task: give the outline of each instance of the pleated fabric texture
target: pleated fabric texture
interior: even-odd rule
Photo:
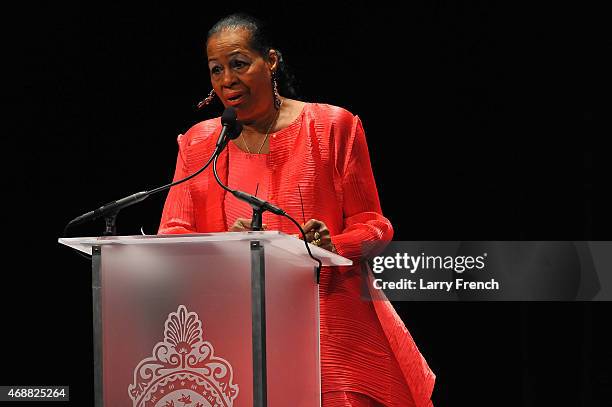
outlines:
[[[322,405],[325,407],[384,407],[384,405],[379,403],[366,395],[352,392],[330,392],[322,394]]]
[[[228,181],[227,185],[231,188],[246,192],[261,197],[267,197],[269,189],[271,175],[268,162],[269,157],[268,154],[252,154],[242,151],[233,143],[229,143],[228,148],[229,155],[228,160],[232,164],[228,166]],[[252,219],[252,207],[247,203],[237,199],[232,194],[225,194],[225,209],[227,225],[228,230],[238,218]],[[267,226],[271,218],[276,216],[269,212],[264,212],[263,217],[263,224]]]
[[[254,193],[255,184],[267,184],[257,195],[280,207],[300,222],[313,218],[325,222],[331,233],[333,242],[339,254],[354,261],[356,265],[349,267],[325,267],[322,271],[320,286],[322,391],[330,406],[351,406],[368,399],[388,407],[430,406],[435,377],[402,321],[386,298],[378,296],[374,302],[361,299],[362,284],[359,260],[384,246],[393,236],[393,226],[382,214],[363,127],[359,118],[344,109],[329,105],[308,103],[294,123],[270,135],[270,152],[267,158],[253,157],[253,166],[249,172],[249,157],[232,145],[221,153],[217,167],[221,180],[227,184],[229,179]],[[211,171],[207,170],[197,177],[170,190],[164,208],[159,230],[159,234],[219,232],[227,230],[237,217],[250,218],[250,209],[231,201],[224,190],[218,186]],[[174,179],[180,179],[198,170],[212,154],[221,125],[218,118],[198,123],[185,134],[178,137],[179,151]],[[299,233],[288,219],[266,213],[263,220],[269,230],[278,230],[290,234]],[[346,404],[336,404],[343,396]]]

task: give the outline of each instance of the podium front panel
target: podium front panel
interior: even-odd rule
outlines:
[[[319,293],[313,266],[295,266],[281,260],[284,252],[272,246],[266,246],[266,290],[268,406],[320,406],[319,306]]]
[[[251,254],[248,240],[201,244],[127,245],[102,245],[101,268],[101,293],[103,393],[105,406],[253,406],[253,368],[251,326]],[[318,291],[312,266],[291,264],[278,258],[287,255],[282,250],[265,245],[267,338],[267,390],[269,406],[316,406],[320,404],[320,387],[318,333]]]

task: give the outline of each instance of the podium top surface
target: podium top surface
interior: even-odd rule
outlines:
[[[117,245],[154,245],[161,244],[165,245],[196,244],[217,244],[225,242],[246,241],[260,241],[265,245],[270,245],[301,258],[312,260],[309,256],[301,239],[278,231],[251,231],[247,232],[234,232],[166,235],[107,236],[91,237],[59,238],[59,243],[90,255],[92,254],[92,246]],[[345,266],[352,265],[352,261],[314,245],[308,244],[313,255],[321,260],[324,266]]]

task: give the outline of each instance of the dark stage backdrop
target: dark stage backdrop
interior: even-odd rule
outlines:
[[[87,261],[56,242],[68,220],[112,200],[171,181],[177,152],[176,137],[195,123],[220,113],[220,105],[198,113],[193,107],[210,89],[203,52],[204,33],[220,17],[236,10],[251,12],[272,24],[288,64],[298,78],[303,100],[342,105],[363,119],[383,209],[395,226],[395,240],[611,240],[608,154],[603,142],[611,133],[597,124],[609,121],[610,79],[610,33],[602,11],[584,5],[565,8],[530,4],[499,6],[478,2],[412,2],[399,10],[395,4],[364,3],[254,2],[247,6],[234,3],[160,6],[26,4],[18,10],[6,10],[3,17],[11,27],[3,36],[7,85],[17,94],[4,97],[10,111],[3,140],[5,236],[0,303],[2,350],[0,384],[70,384],[73,406],[91,405],[93,391],[90,270]],[[567,405],[600,406],[610,401],[612,359],[609,303],[461,303],[406,302],[394,304],[438,378],[433,398],[437,406]],[[165,196],[160,196],[121,212],[119,234],[155,233]],[[98,235],[104,228],[100,222],[74,228],[72,235]]]

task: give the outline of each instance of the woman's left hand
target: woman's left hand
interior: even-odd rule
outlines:
[[[331,239],[331,235],[329,230],[324,222],[315,219],[311,219],[302,226],[306,235],[307,242],[318,246],[329,251],[336,253],[335,247],[333,245]]]

